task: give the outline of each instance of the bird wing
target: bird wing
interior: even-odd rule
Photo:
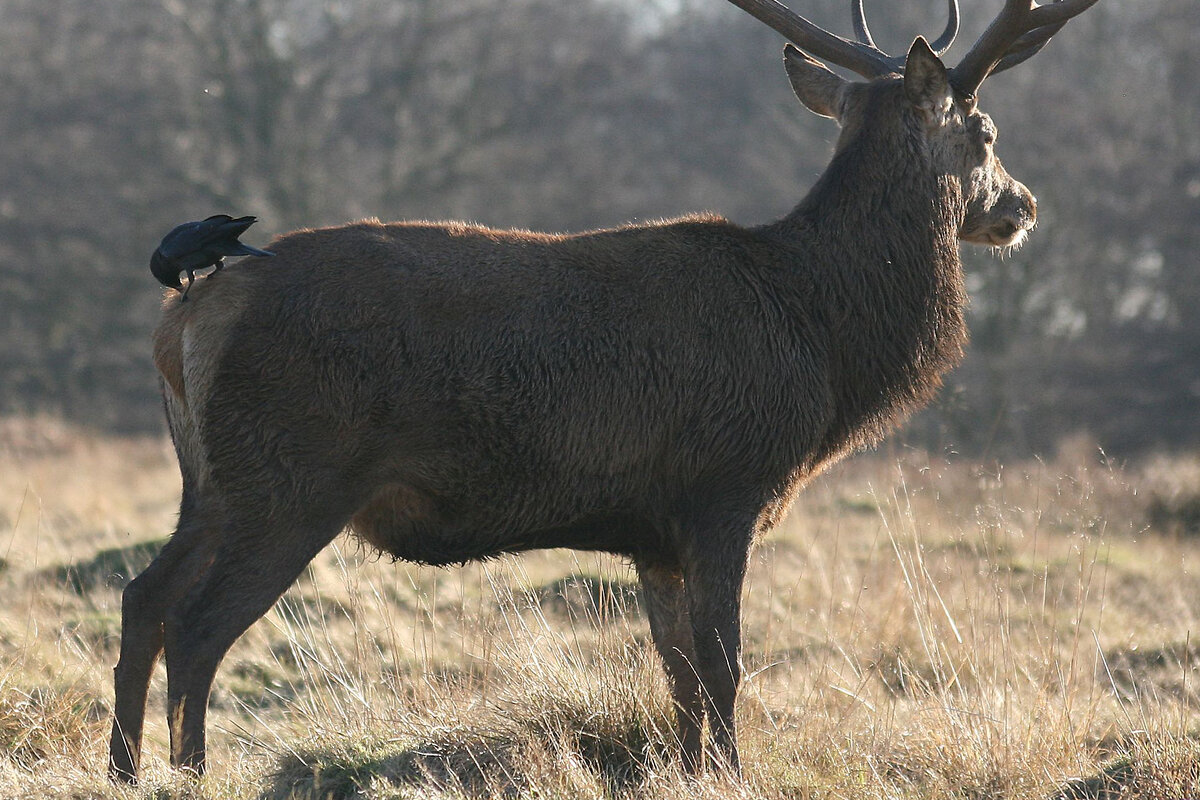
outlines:
[[[200,246],[207,246],[220,243],[236,242],[237,238],[256,222],[256,217],[250,216],[234,219],[226,215],[215,215],[204,220],[200,223]]]
[[[207,220],[203,222],[189,222],[181,224],[170,231],[162,240],[157,250],[166,260],[173,261],[184,256],[198,248],[197,244],[202,238],[201,228]]]

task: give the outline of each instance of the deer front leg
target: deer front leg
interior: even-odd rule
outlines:
[[[639,561],[636,566],[640,578],[653,641],[662,661],[671,689],[677,724],[676,732],[682,751],[682,761],[685,771],[692,773],[698,772],[702,762],[702,731],[704,708],[694,646],[686,593],[680,568]]]
[[[740,617],[741,595],[751,538],[752,523],[704,526],[694,532],[694,543],[684,563],[684,571],[695,652],[695,667],[700,679],[703,700],[711,738],[710,756],[716,767],[739,771],[735,715],[735,703],[741,676],[740,660],[741,652]]]

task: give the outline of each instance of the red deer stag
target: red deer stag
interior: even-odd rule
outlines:
[[[784,48],[785,69],[802,104],[842,126],[832,162],[797,208],[777,222],[746,229],[709,215],[567,236],[492,230],[465,224],[363,222],[281,236],[270,261],[235,265],[198,282],[186,304],[169,294],[154,339],[154,354],[184,485],[177,529],[156,559],[125,588],[110,756],[110,775],[129,781],[137,775],[149,678],[165,650],[172,765],[201,772],[205,764],[205,710],[218,664],[234,641],[267,611],[314,557],[345,528],[394,557],[440,566],[540,547],[606,551],[629,558],[639,574],[652,635],[672,688],[683,762],[690,771],[703,766],[702,730],[707,720],[712,760],[737,768],[734,703],[740,679],[740,596],[750,548],[812,476],[850,451],[869,445],[936,392],[942,374],[959,361],[964,340],[964,287],[957,240],[1003,248],[1019,244],[1035,223],[1035,198],[1005,171],[993,152],[996,128],[976,106],[975,91],[989,74],[1021,62],[1095,0],[1009,0],[959,65],[948,71],[939,58],[957,31],[957,0],[949,0],[951,21],[933,49],[919,37],[903,59],[874,47],[858,0],[852,0],[858,42],[841,39],[770,0],[732,0],[794,43]],[[866,82],[842,80],[813,57],[856,71]]]

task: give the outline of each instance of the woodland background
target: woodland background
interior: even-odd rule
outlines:
[[[807,112],[792,98],[780,62],[781,38],[721,0],[188,0],[0,0],[0,404],[0,413],[48,412],[102,431],[158,433],[162,423],[148,343],[161,295],[147,268],[149,254],[172,225],[220,211],[261,217],[246,240],[261,246],[275,233],[360,218],[464,218],[490,225],[571,231],[710,209],[746,225],[782,216],[801,198],[829,158],[836,126]],[[1195,49],[1200,27],[1195,0],[1106,0],[1073,22],[1036,60],[987,82],[981,104],[998,121],[1004,165],[1039,196],[1039,227],[1023,250],[1001,258],[968,249],[973,341],[968,361],[950,379],[938,405],[907,428],[907,441],[934,450],[991,457],[1051,453],[1062,440],[1084,437],[1116,455],[1200,446],[1200,268],[1200,94]],[[940,32],[946,11],[940,0],[866,4],[877,41],[900,52],[917,32]],[[954,63],[998,9],[998,1],[963,0],[964,31],[946,59]],[[850,16],[843,0],[792,0],[793,8],[847,36]]]

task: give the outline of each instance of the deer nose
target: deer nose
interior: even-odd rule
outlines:
[[[1009,214],[1005,215],[1004,219],[1005,223],[1012,226],[1010,233],[1014,233],[1020,230],[1030,230],[1036,222],[1037,214],[1037,199],[1023,184],[1017,184],[1020,188],[1019,201]]]
[[[995,229],[995,234],[1003,240],[1008,240],[1015,236],[1022,227],[1012,218],[1005,218]]]

